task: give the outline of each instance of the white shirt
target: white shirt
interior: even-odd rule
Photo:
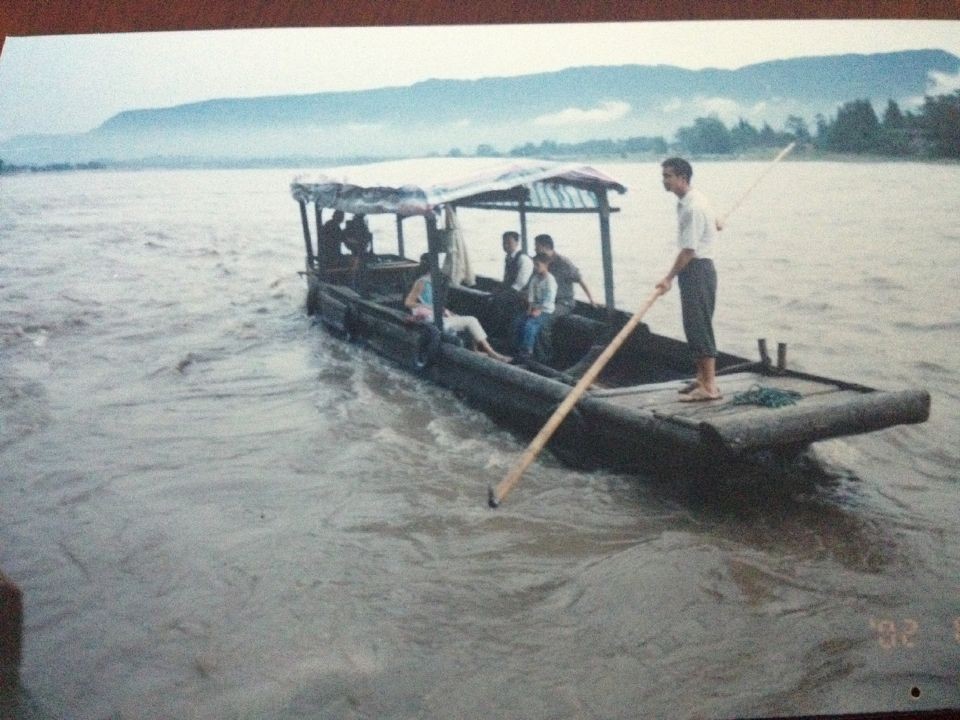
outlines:
[[[555,310],[555,301],[557,289],[557,281],[549,272],[545,275],[535,275],[530,282],[528,289],[528,299],[531,306],[540,308],[542,312],[552,314]]]
[[[520,255],[518,265],[517,276],[515,281],[511,287],[515,290],[520,291],[526,287],[534,270],[532,259],[519,249],[511,257],[515,258],[518,254]]]
[[[678,218],[678,248],[683,249],[693,249],[697,258],[711,258],[713,254],[713,246],[718,236],[718,232],[716,228],[716,214],[708,199],[700,192],[692,188],[679,201],[677,206]]]

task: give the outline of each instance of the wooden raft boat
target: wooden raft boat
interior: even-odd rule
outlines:
[[[299,205],[306,253],[307,310],[328,329],[446,387],[518,431],[532,435],[556,409],[604,346],[629,319],[629,314],[615,309],[611,249],[609,192],[625,193],[625,186],[588,166],[527,160],[510,162],[470,159],[429,159],[330,169],[310,180],[297,179],[290,188]],[[725,399],[685,404],[678,393],[695,371],[685,342],[654,333],[641,322],[565,420],[549,444],[556,455],[572,465],[678,470],[714,468],[764,454],[791,456],[819,440],[926,421],[931,401],[925,390],[884,391],[849,382],[788,370],[783,345],[774,364],[763,341],[759,341],[760,359],[755,361],[721,352],[716,360]],[[594,308],[579,301],[572,314],[555,319],[550,329],[547,356],[523,366],[508,365],[465,347],[462,338],[443,331],[441,306],[479,318],[495,348],[509,354],[509,329],[494,310],[498,281],[480,277],[472,287],[450,286],[444,299],[434,294],[436,324],[412,324],[402,301],[417,275],[419,263],[404,256],[404,219],[422,216],[434,287],[444,287],[439,258],[447,249],[436,221],[442,208],[511,212],[518,216],[523,250],[527,252],[526,218],[529,213],[594,213],[598,219],[603,264],[606,308]],[[314,246],[309,213],[311,205],[318,233],[325,208],[364,214],[391,213],[396,217],[397,253],[361,255],[359,267],[351,269]],[[769,392],[794,393],[795,402],[778,408],[740,403],[743,394],[758,386]]]

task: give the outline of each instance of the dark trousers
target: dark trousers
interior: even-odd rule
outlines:
[[[717,352],[712,323],[715,305],[717,288],[717,274],[712,259],[695,258],[686,265],[677,277],[680,291],[683,326],[688,345],[694,358],[717,357]]]
[[[516,316],[514,323],[514,332],[515,346],[520,353],[524,355],[532,355],[537,338],[543,327],[550,321],[551,317],[550,313],[541,312],[539,316],[532,316],[525,314]]]

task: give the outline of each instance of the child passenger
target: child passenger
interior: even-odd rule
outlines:
[[[514,325],[516,344],[518,351],[518,360],[525,361],[530,359],[538,336],[545,324],[550,321],[554,312],[557,289],[556,279],[549,272],[550,257],[539,253],[534,259],[534,272],[528,286],[528,308],[525,313],[516,318]]]

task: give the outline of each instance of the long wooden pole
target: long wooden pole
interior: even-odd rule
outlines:
[[[544,426],[531,442],[518,462],[497,485],[489,488],[488,503],[490,507],[496,508],[519,481],[524,471],[538,455],[570,411],[657,299],[663,293],[658,288],[646,301],[617,334],[557,408]],[[790,142],[773,160],[723,216],[717,219],[717,228],[721,230],[727,218],[741,205],[754,189],[779,161],[792,151],[797,142]]]
[[[659,288],[648,298],[640,309],[633,315],[589,368],[557,408],[547,422],[529,445],[520,459],[510,471],[496,486],[489,489],[488,505],[493,508],[498,507],[505,497],[519,481],[524,471],[534,460],[573,407],[637,325],[662,292]]]
[[[718,230],[722,230],[728,218],[746,199],[752,192],[764,177],[772,170],[775,165],[793,150],[796,145],[796,141],[792,142],[782,150],[778,154],[773,160],[730,208],[725,214],[716,220],[716,225]]]

